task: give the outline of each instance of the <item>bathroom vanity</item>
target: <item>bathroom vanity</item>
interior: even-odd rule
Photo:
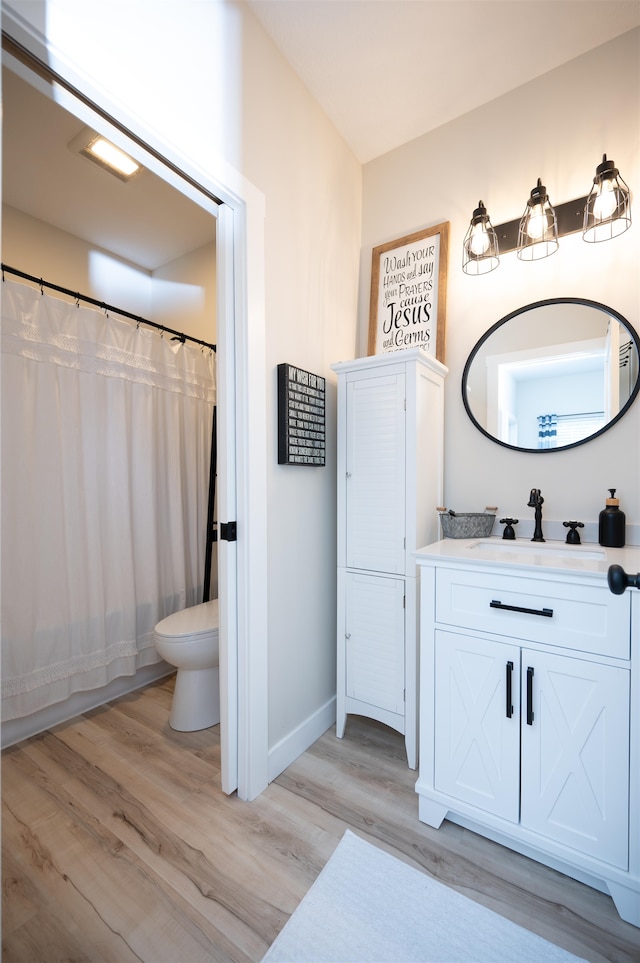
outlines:
[[[640,548],[606,549],[598,545],[492,539],[441,539],[416,552],[420,584],[420,717],[419,818],[437,829],[445,817],[611,895],[621,917],[640,927],[640,590],[613,595],[607,585],[608,565],[617,564],[634,573],[640,570]]]

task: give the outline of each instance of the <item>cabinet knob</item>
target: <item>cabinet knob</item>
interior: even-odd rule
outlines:
[[[634,576],[628,575],[620,565],[614,564],[609,567],[608,572],[608,584],[611,592],[618,595],[623,593],[628,586],[634,586],[640,589],[640,574]]]
[[[346,473],[346,477],[348,478],[352,477],[352,473],[347,471]]]
[[[345,633],[345,637],[346,639],[350,639],[351,637],[351,633]]]

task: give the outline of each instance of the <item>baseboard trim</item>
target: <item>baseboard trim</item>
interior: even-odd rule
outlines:
[[[162,661],[141,668],[132,676],[124,676],[113,680],[105,686],[98,689],[75,693],[66,700],[43,709],[26,717],[3,721],[1,733],[1,749],[6,748],[73,718],[130,692],[134,691],[174,672],[175,668]]]
[[[336,697],[334,696],[283,739],[269,750],[268,763],[268,778],[270,783],[303,753],[336,722]]]

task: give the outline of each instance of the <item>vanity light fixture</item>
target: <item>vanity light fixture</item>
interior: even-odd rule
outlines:
[[[499,263],[499,253],[498,240],[485,206],[480,199],[478,206],[474,211],[463,245],[463,271],[468,274],[475,275],[487,273],[495,269]]]
[[[626,231],[631,225],[630,198],[629,188],[621,177],[613,161],[607,159],[604,153],[602,162],[596,169],[596,175],[584,209],[583,239],[588,242],[597,242],[615,237]]]
[[[590,194],[552,208],[545,188],[540,179],[531,192],[522,218],[492,227],[482,201],[474,212],[463,245],[463,271],[468,274],[477,275],[492,272],[499,263],[498,253],[505,254],[516,250],[519,259],[529,261],[547,257],[558,249],[560,237],[582,231],[584,241],[595,242],[610,239],[624,232],[631,226],[630,192],[613,161],[607,160],[606,153],[597,168]]]
[[[522,260],[536,260],[549,256],[558,249],[558,225],[555,211],[551,204],[545,187],[539,177],[536,186],[532,189],[519,226],[517,256]]]

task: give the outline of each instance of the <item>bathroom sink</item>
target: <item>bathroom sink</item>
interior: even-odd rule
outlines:
[[[499,539],[487,539],[471,543],[468,547],[481,553],[504,554],[542,554],[546,557],[553,558],[575,558],[595,560],[606,560],[606,554],[603,550],[588,548],[581,545],[572,546],[565,543],[555,544],[527,541],[515,541]]]

